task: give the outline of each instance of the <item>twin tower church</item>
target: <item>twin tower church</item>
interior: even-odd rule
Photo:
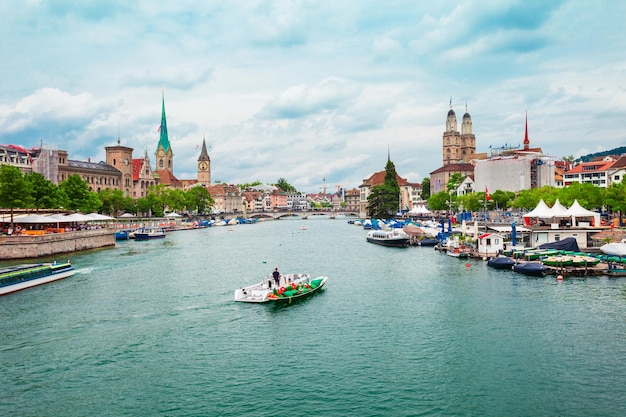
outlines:
[[[174,174],[174,153],[168,135],[164,98],[162,94],[162,114],[159,129],[159,139],[155,153],[156,157],[155,169],[152,168],[147,149],[143,158],[133,159],[132,155],[133,149],[120,145],[119,138],[116,146],[106,147],[106,163],[114,167],[122,173],[121,186],[125,196],[130,196],[134,198],[146,197],[148,187],[158,184],[162,184],[170,188],[185,189],[191,185],[199,183],[205,186],[211,185],[211,161],[207,151],[205,139],[203,137],[202,148],[197,163],[197,180],[179,180]]]

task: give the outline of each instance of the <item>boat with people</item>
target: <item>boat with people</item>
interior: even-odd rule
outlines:
[[[24,264],[1,268],[0,271],[0,295],[4,295],[10,293],[32,287],[62,279],[71,276],[75,273],[74,268],[68,260],[66,263],[59,263],[55,262],[51,263]]]
[[[366,239],[368,242],[384,246],[393,247],[407,247],[410,240],[410,236],[405,232],[402,229],[396,228],[385,230],[372,230],[367,233]]]
[[[133,233],[135,240],[146,240],[164,238],[166,237],[166,233],[164,229],[160,227],[156,228],[141,228],[134,231]]]
[[[328,280],[328,276],[320,276],[313,279],[309,274],[294,274],[287,274],[281,275],[277,285],[271,275],[264,279],[260,282],[252,285],[235,290],[234,297],[235,301],[239,302],[258,303],[275,302],[286,301],[290,302],[296,299],[306,297],[320,290]]]

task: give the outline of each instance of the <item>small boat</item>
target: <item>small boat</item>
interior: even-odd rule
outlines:
[[[280,283],[276,285],[271,275],[259,283],[235,290],[234,296],[235,300],[239,302],[257,303],[290,301],[308,296],[314,293],[323,287],[329,277],[323,276],[311,279],[309,274],[287,274],[281,276]]]
[[[541,260],[543,264],[548,266],[557,267],[572,266],[574,262],[573,258],[570,256],[564,256],[559,255],[555,256],[550,256],[546,257]]]
[[[546,266],[540,263],[536,262],[526,262],[524,263],[520,263],[513,265],[512,270],[516,272],[531,276],[544,276],[547,270]]]
[[[69,261],[65,263],[55,263],[23,264],[0,269],[0,295],[2,295],[58,280],[68,277],[74,274],[75,270]]]
[[[162,228],[142,228],[134,231],[134,236],[135,240],[148,240],[152,239],[165,238],[166,234],[165,230]]]
[[[124,230],[119,230],[115,231],[115,240],[118,241],[125,240],[129,240],[129,236],[130,230],[122,229]]]
[[[624,239],[618,243],[610,243],[603,245],[599,248],[601,252],[607,255],[613,256],[626,257],[626,239]]]
[[[446,250],[446,255],[453,257],[455,257],[461,259],[468,259],[469,257],[469,252],[468,252],[463,249],[462,249],[455,247],[451,247]]]
[[[410,239],[409,235],[405,233],[402,229],[396,228],[388,230],[372,230],[368,232],[366,238],[368,242],[384,246],[395,247],[406,247],[408,244]]]
[[[415,241],[415,245],[419,246],[430,247],[438,245],[441,242],[437,239],[421,239],[423,240],[419,240]]]
[[[498,269],[511,269],[515,265],[515,261],[512,259],[508,257],[502,256],[497,256],[499,257],[492,258],[487,261],[487,265],[493,268]]]
[[[626,268],[612,268],[610,267],[602,272],[606,275],[610,277],[626,277]]]

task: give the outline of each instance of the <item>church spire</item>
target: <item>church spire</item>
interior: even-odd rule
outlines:
[[[525,132],[524,143],[523,141],[524,146],[524,150],[527,151],[529,150],[529,145],[528,128],[528,121],[527,112],[526,110],[526,115]]]
[[[210,161],[210,157],[209,157],[206,145],[206,143],[204,135],[203,136],[203,140],[202,147],[200,155],[198,159],[198,161]]]
[[[159,129],[160,135],[159,142],[156,148],[162,147],[166,153],[170,150],[170,145],[167,128],[165,108],[164,101],[164,91],[162,91],[162,112],[161,123]]]

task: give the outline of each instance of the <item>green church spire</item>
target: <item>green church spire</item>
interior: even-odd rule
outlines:
[[[164,101],[164,92],[162,92],[162,112],[161,123],[159,128],[160,136],[159,142],[157,146],[157,151],[161,146],[166,153],[170,150],[170,144],[168,136],[166,120],[166,117]]]

